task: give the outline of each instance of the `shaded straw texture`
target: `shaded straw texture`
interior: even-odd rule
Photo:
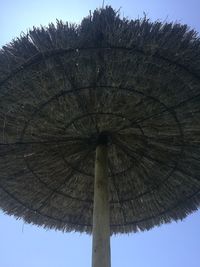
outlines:
[[[57,25],[50,24],[47,28],[35,28],[1,49],[0,54],[0,207],[7,213],[23,219],[27,222],[65,231],[77,231],[91,233],[92,227],[94,172],[95,149],[98,144],[106,140],[108,144],[108,161],[110,188],[110,215],[111,233],[135,232],[139,230],[148,230],[154,226],[183,218],[199,207],[200,199],[200,42],[196,32],[188,29],[186,25],[151,22],[147,19],[135,20],[122,19],[110,6],[96,11],[82,21],[80,25],[71,25],[57,20]]]

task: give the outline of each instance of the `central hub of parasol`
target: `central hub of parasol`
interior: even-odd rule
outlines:
[[[112,144],[112,133],[108,131],[103,131],[99,133],[95,133],[90,136],[88,140],[88,144],[91,145],[95,146],[96,147],[100,145],[102,145],[107,146]]]
[[[104,131],[100,133],[97,137],[97,146],[100,145],[104,145],[106,146],[110,143],[111,137],[109,133],[110,132]]]

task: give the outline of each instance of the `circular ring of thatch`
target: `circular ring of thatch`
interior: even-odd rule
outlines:
[[[1,50],[0,55],[0,118],[1,122],[0,137],[0,174],[0,205],[5,212],[22,218],[27,222],[67,231],[73,230],[91,232],[92,228],[94,169],[94,158],[96,146],[105,141],[108,147],[108,158],[110,189],[111,233],[145,230],[157,225],[184,218],[189,213],[197,209],[200,201],[200,147],[199,128],[200,43],[194,31],[189,31],[185,25],[152,23],[145,19],[133,21],[122,19],[110,7],[97,11],[91,17],[84,19],[79,27],[58,22],[57,27],[51,25],[47,28],[35,29]]]

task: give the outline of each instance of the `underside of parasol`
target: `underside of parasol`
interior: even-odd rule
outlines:
[[[148,230],[155,226],[185,218],[189,214],[198,209],[200,202],[200,92],[200,41],[197,33],[186,26],[174,23],[151,22],[146,18],[139,20],[128,20],[122,17],[109,6],[104,9],[95,10],[93,14],[83,20],[80,25],[72,25],[57,20],[57,25],[50,24],[47,28],[35,28],[2,48],[0,53],[0,207],[7,213],[23,219],[27,222],[54,229],[94,233],[93,242],[93,262],[107,252],[105,267],[110,265],[109,237],[113,234]],[[100,245],[99,254],[95,255],[100,240],[107,246]]]

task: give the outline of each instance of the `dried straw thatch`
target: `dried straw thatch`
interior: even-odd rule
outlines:
[[[35,28],[1,49],[0,54],[0,207],[7,213],[23,218],[26,222],[66,231],[83,231],[91,233],[92,227],[94,168],[95,147],[100,142],[107,142],[109,151],[110,209],[111,233],[147,230],[154,226],[183,218],[198,208],[200,200],[200,41],[195,31],[189,30],[186,25],[151,22],[147,19],[139,20],[122,19],[110,6],[103,9],[97,10],[90,16],[84,19],[80,25],[65,24],[58,20],[56,26],[52,24],[45,28]]]

